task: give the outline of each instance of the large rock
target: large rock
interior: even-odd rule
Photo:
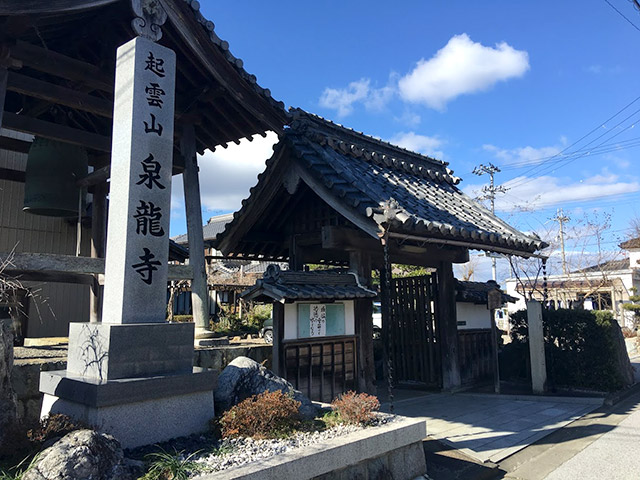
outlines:
[[[119,443],[114,437],[91,430],[78,430],[68,434],[50,447],[44,450],[37,458],[36,464],[25,473],[21,480],[132,480],[138,476],[132,467],[125,461],[122,448]]]
[[[313,419],[317,413],[317,408],[310,400],[288,382],[252,359],[245,357],[237,357],[220,374],[215,395],[215,407],[218,414],[249,397],[267,391],[274,391],[278,390],[292,394],[293,398],[301,403],[300,413],[304,419]]]
[[[17,422],[17,403],[16,396],[12,387],[11,376],[13,365],[14,352],[13,351],[13,334],[10,322],[0,318],[0,450],[3,449],[5,442],[9,440],[4,438],[5,434],[12,431]]]

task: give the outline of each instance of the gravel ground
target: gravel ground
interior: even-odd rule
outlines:
[[[323,431],[309,432],[300,431],[287,438],[256,440],[249,438],[235,438],[218,441],[210,434],[184,437],[157,445],[144,447],[125,452],[127,457],[139,460],[144,460],[147,454],[159,451],[159,447],[167,453],[180,452],[180,458],[185,459],[193,452],[198,452],[190,458],[200,466],[201,470],[192,473],[192,478],[196,478],[200,475],[242,466],[255,461],[264,459],[299,448],[342,436],[367,428],[372,428],[392,422],[396,416],[379,412],[375,421],[370,425],[365,426],[340,424]]]
[[[261,460],[296,449],[352,433],[364,429],[386,424],[394,420],[396,416],[385,414],[379,414],[373,424],[368,426],[340,424],[320,432],[298,432],[291,436],[283,439],[272,439],[256,440],[249,438],[243,438],[225,439],[220,443],[219,452],[225,452],[209,454],[199,457],[196,461],[203,466],[203,472],[214,472],[242,466],[257,460]]]

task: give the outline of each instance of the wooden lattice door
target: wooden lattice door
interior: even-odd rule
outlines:
[[[441,388],[441,369],[436,316],[436,291],[437,287],[435,274],[426,276],[397,278],[392,279],[390,297],[389,353],[392,362],[392,374],[394,383],[405,384],[428,388]]]

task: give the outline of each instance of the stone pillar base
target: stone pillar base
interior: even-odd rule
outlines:
[[[73,375],[65,371],[42,372],[40,378],[40,389],[44,394],[41,417],[55,412],[64,414],[112,435],[119,440],[124,448],[133,448],[206,431],[209,422],[214,416],[213,392],[217,376],[216,372],[194,367],[193,373],[110,380],[106,381]]]

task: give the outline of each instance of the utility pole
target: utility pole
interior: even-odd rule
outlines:
[[[491,163],[487,165],[481,164],[475,167],[472,173],[480,176],[487,173],[490,177],[490,184],[483,186],[482,191],[483,194],[476,199],[480,200],[489,199],[490,201],[492,215],[495,214],[495,197],[497,193],[504,193],[509,189],[502,186],[495,186],[494,181],[494,174],[501,171],[499,168]],[[496,258],[492,256],[492,277],[495,282],[497,279]]]
[[[564,233],[564,223],[570,221],[570,218],[563,214],[563,208],[559,208],[555,217],[554,216],[551,220],[559,222],[559,236],[561,247],[561,253],[562,267],[563,275],[568,275],[565,252]]]

